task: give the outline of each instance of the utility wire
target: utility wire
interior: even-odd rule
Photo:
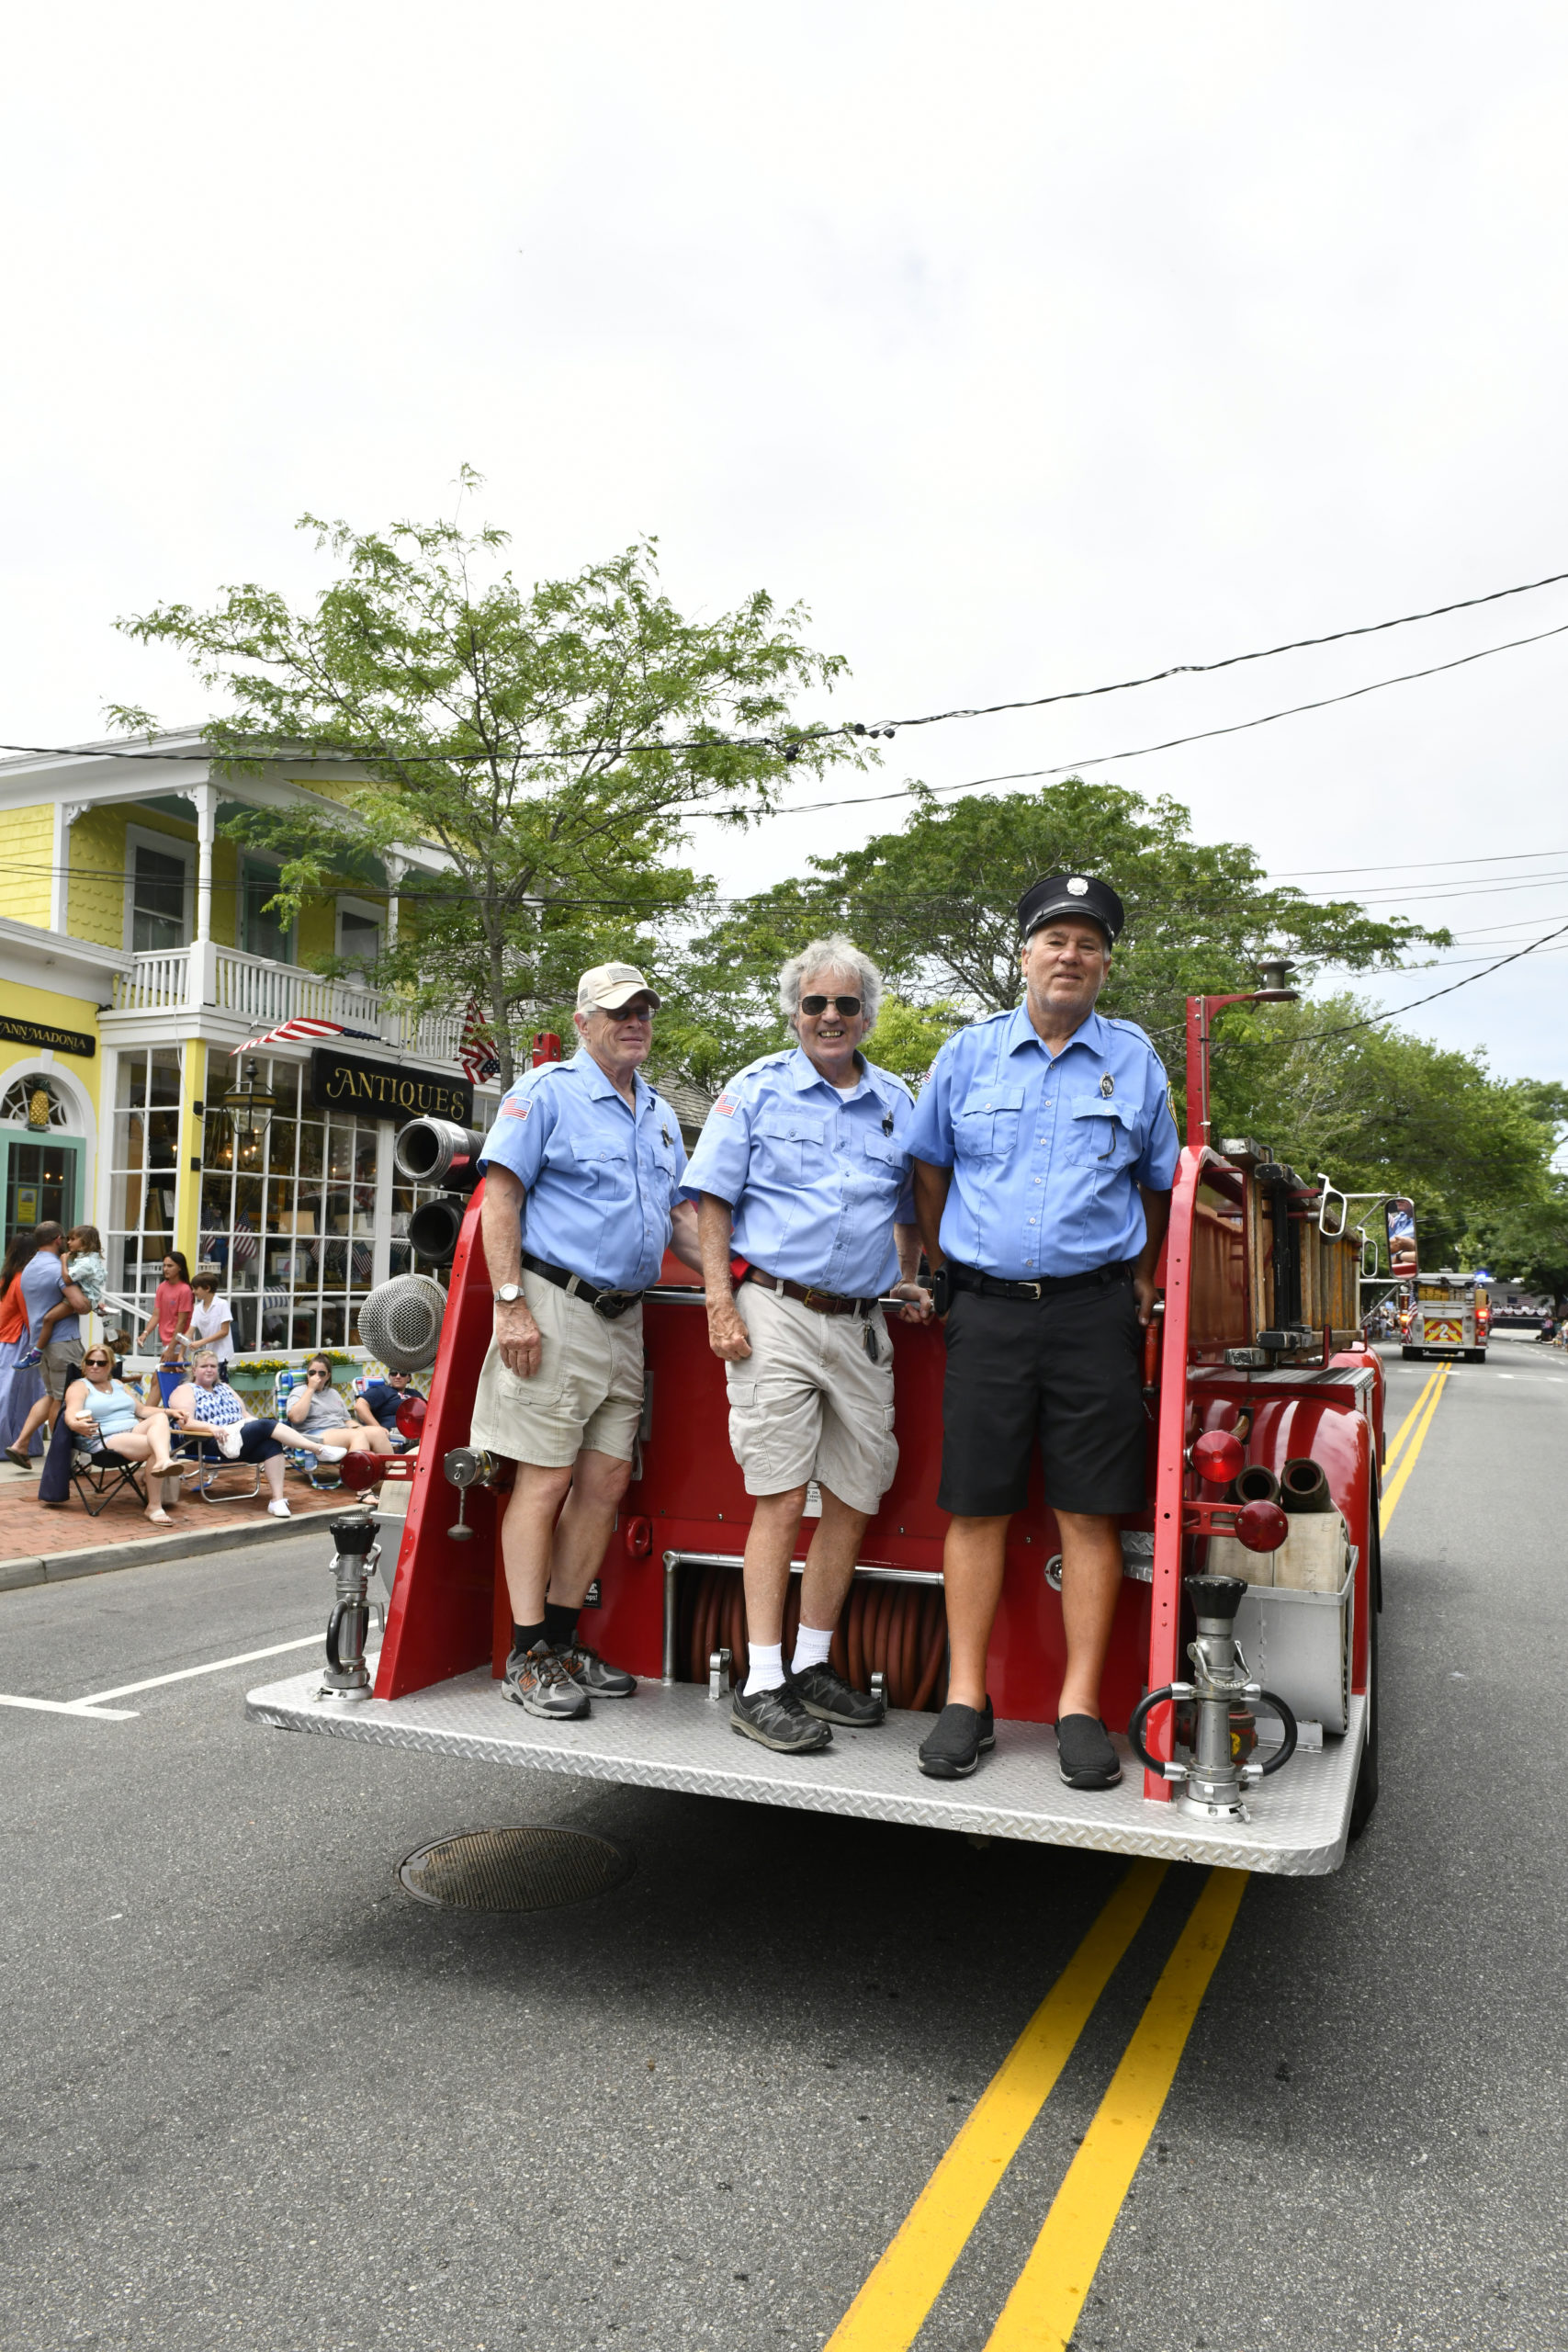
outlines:
[[[1052,766],[972,779],[953,785],[908,786],[891,793],[852,797],[768,810],[769,816],[792,816],[849,807],[904,800],[930,791],[932,795],[976,790],[992,785],[1077,775],[1083,770],[1140,758],[1197,742],[1248,731],[1286,718],[1340,704],[1400,684],[1415,682],[1568,632],[1568,622],[1544,631],[1479,650],[1450,661],[1225,726],[1205,729],[1133,749],[1081,757]],[[705,810],[694,805],[685,814],[718,818],[757,813],[739,807]]]
[[[1568,923],[1563,923],[1537,940],[1462,979],[1404,1005],[1356,1022],[1303,1034],[1289,1043],[1314,1046],[1327,1039],[1404,1019],[1412,1011],[1472,985],[1505,967],[1530,956],[1568,933]],[[1215,1041],[1217,1045],[1240,1045],[1250,1041],[1235,1039]]]
[[[634,747],[640,751],[686,752],[735,748],[783,750],[829,741],[840,736],[858,738],[888,735],[901,728],[914,728],[1100,697],[1184,676],[1212,674],[1225,669],[1380,633],[1528,594],[1568,581],[1566,571],[1372,624],[1359,625],[1204,662],[1176,663],[1140,676],[1091,687],[885,720],[869,729],[860,722],[829,724],[770,734],[740,736],[713,734],[686,741],[644,742]],[[77,757],[91,750],[96,756],[132,760],[203,761],[211,758],[209,752],[161,752],[152,747],[140,750],[96,747],[0,744],[0,752],[39,756]],[[493,756],[491,751],[400,753],[396,747],[369,747],[360,750],[347,746],[327,756],[336,761],[407,757],[422,763],[485,762]],[[506,757],[545,762],[573,757],[558,750],[529,751],[519,747]],[[1470,662],[1513,647],[1502,645],[1462,658]],[[1142,752],[1100,755],[1104,759],[1143,756]],[[1325,706],[1315,702],[1297,707],[1303,711]],[[1436,670],[1407,673],[1414,678],[1436,673]],[[1038,775],[1066,772],[1055,769],[1028,772]],[[1457,663],[1436,665],[1437,669],[1461,666]],[[1538,641],[1521,638],[1515,645]],[[1358,693],[1375,691],[1376,687],[1362,687]],[[301,762],[317,756],[300,753]],[[1190,736],[1179,741],[1205,740]],[[1405,678],[1380,683],[1405,683]]]

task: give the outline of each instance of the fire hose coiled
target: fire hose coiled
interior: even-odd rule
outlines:
[[[946,1622],[941,1589],[866,1577],[854,1583],[834,1634],[829,1661],[836,1674],[856,1690],[869,1690],[872,1672],[881,1671],[889,1706],[918,1711],[934,1711],[946,1664]],[[728,1647],[738,1681],[749,1669],[749,1652],[743,1585],[739,1572],[710,1565],[690,1570],[682,1577],[676,1642],[677,1672],[686,1680],[706,1682],[713,1652]],[[801,1579],[792,1577],[785,1602],[782,1639],[786,1660],[793,1649],[800,1618]]]

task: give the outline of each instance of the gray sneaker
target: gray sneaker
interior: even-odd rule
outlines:
[[[590,1647],[581,1643],[576,1643],[557,1652],[561,1664],[575,1683],[592,1698],[616,1699],[629,1698],[636,1693],[637,1680],[629,1672],[608,1664]]]
[[[525,1653],[514,1650],[508,1657],[502,1678],[503,1696],[536,1717],[555,1721],[579,1720],[591,1715],[589,1694],[573,1679],[554,1649],[542,1641]]]
[[[833,1736],[829,1724],[809,1715],[789,1682],[746,1697],[741,1684],[736,1685],[732,1696],[731,1729],[779,1753],[804,1754],[820,1751],[830,1744]]]

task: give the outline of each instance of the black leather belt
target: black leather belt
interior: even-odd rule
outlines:
[[[877,1305],[877,1298],[855,1298],[801,1284],[790,1279],[776,1277],[749,1263],[739,1278],[740,1283],[751,1283],[772,1292],[798,1301],[816,1312],[830,1316],[853,1315],[863,1319],[867,1318]]]
[[[617,1290],[597,1287],[578,1275],[547,1262],[524,1250],[520,1257],[524,1268],[542,1277],[571,1296],[581,1299],[604,1319],[615,1319],[640,1302],[645,1294],[641,1289]]]
[[[1067,1277],[1044,1277],[1032,1281],[1015,1281],[1000,1279],[948,1260],[946,1270],[953,1288],[1010,1300],[1035,1303],[1047,1296],[1094,1287],[1105,1287],[1134,1273],[1136,1261],[1119,1261]]]

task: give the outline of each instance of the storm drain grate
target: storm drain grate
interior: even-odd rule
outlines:
[[[595,1835],[558,1828],[517,1827],[459,1833],[419,1849],[401,1863],[399,1874],[402,1887],[417,1899],[433,1905],[499,1912],[525,1912],[572,1905],[603,1894],[622,1883],[634,1868],[631,1856]]]

